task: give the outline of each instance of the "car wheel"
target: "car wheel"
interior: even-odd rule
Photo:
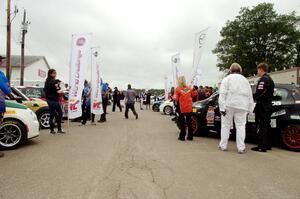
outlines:
[[[171,115],[173,112],[173,108],[170,106],[166,106],[164,109],[164,113],[167,115]]]
[[[290,125],[283,129],[281,134],[282,142],[283,146],[289,150],[294,151],[300,152],[300,126],[298,125]]]
[[[192,130],[194,135],[197,135],[199,131],[199,122],[196,116],[193,116],[191,117],[192,121]]]
[[[49,111],[45,111],[41,113],[38,115],[38,120],[40,124],[41,128],[45,129],[50,128],[50,122],[49,124],[50,119],[50,115]]]
[[[5,120],[2,124],[0,128],[0,148],[7,149],[12,149],[17,148],[20,144],[24,143],[23,142],[26,138],[26,134],[25,129],[21,123],[22,122],[20,122],[13,120]]]
[[[159,106],[158,105],[154,105],[152,108],[154,112],[159,112]]]

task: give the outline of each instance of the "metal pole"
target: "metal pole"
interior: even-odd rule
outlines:
[[[9,84],[11,79],[10,74],[10,65],[11,49],[11,0],[7,0],[7,26],[6,49],[6,75],[9,82]]]
[[[24,55],[25,39],[25,34],[27,33],[26,22],[26,10],[24,10],[23,16],[22,29],[22,33],[21,50],[21,68],[20,81],[20,85],[23,86],[24,84],[24,76],[25,60]]]

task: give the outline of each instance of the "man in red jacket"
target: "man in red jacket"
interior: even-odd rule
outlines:
[[[186,133],[186,123],[188,127],[188,134],[187,139],[191,141],[193,140],[192,123],[191,119],[192,107],[192,103],[193,92],[191,88],[186,85],[186,81],[184,76],[182,76],[178,78],[178,85],[180,85],[176,88],[175,95],[175,99],[176,101],[179,105],[179,116],[180,130],[180,134],[178,140],[183,141],[185,141]]]

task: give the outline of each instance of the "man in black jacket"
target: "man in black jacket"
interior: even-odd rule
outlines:
[[[120,111],[121,112],[122,112],[122,108],[120,102],[121,98],[121,94],[117,87],[114,88],[113,97],[113,105],[112,112],[115,112],[116,106],[119,107]]]
[[[260,77],[261,77],[259,81],[258,82],[256,89],[256,93],[254,95],[254,100],[256,101],[255,114],[258,135],[259,139],[258,142],[258,146],[251,149],[251,150],[261,152],[267,152],[267,150],[271,150],[271,140],[272,142],[271,134],[270,129],[271,131],[271,116],[273,111],[272,102],[274,90],[274,83],[272,79],[267,73],[268,69],[268,65],[264,63],[262,63],[257,66],[257,72]]]
[[[47,102],[49,107],[50,115],[50,121],[49,119],[50,127],[50,132],[51,134],[55,134],[56,133],[54,130],[54,126],[53,119],[54,121],[54,116],[57,115],[57,126],[58,130],[57,133],[65,133],[62,129],[61,125],[62,121],[62,111],[61,107],[59,103],[59,95],[58,91],[60,90],[59,82],[60,81],[56,80],[56,72],[54,69],[50,69],[48,72],[48,76],[45,83],[44,90]]]

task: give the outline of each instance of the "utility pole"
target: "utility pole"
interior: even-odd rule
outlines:
[[[6,44],[6,75],[9,82],[10,82],[10,63],[11,47],[11,0],[7,0],[7,27]]]
[[[11,69],[10,65],[11,57],[11,23],[14,18],[18,12],[18,10],[16,6],[13,13],[14,16],[11,20],[11,0],[7,0],[7,27],[6,44],[6,75],[9,82],[10,84],[11,76]]]
[[[25,34],[26,36],[28,25],[31,23],[28,21],[26,21],[26,10],[24,9],[22,25],[22,31],[21,48],[21,68],[20,81],[20,85],[23,86],[24,84],[24,77],[25,61]]]

